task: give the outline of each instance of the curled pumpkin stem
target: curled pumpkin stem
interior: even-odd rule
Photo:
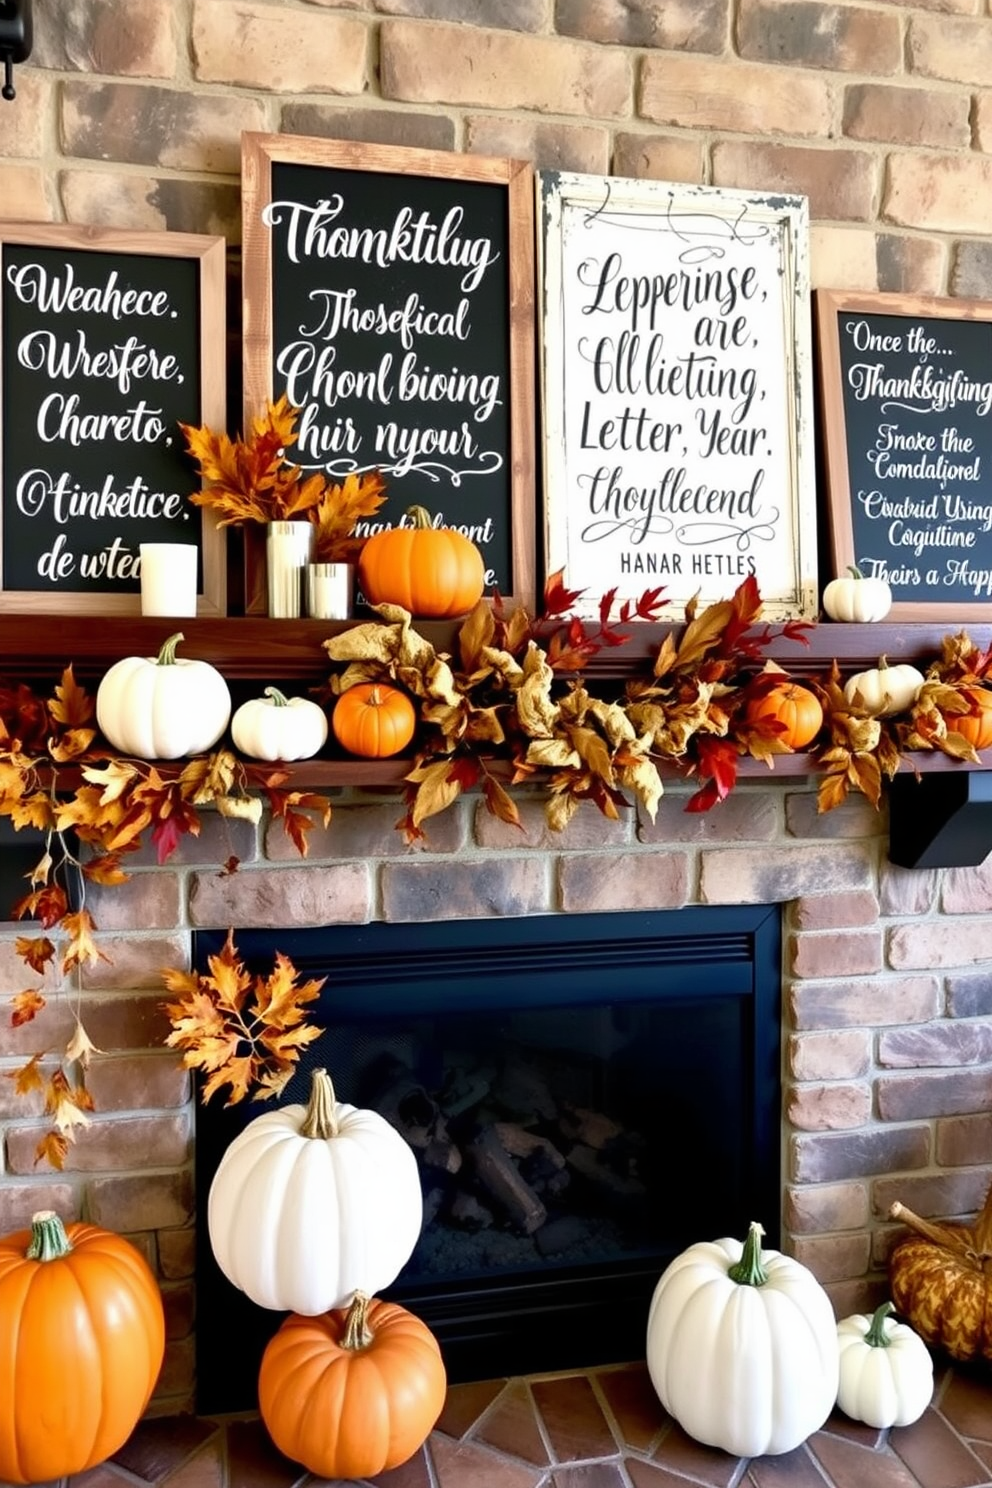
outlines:
[[[374,1334],[368,1323],[367,1315],[371,1299],[366,1293],[356,1291],[347,1315],[341,1346],[346,1350],[355,1351],[366,1348],[373,1342]]]
[[[960,1257],[973,1261],[989,1258],[989,1250],[979,1249],[969,1243],[974,1237],[971,1231],[964,1229],[957,1230],[927,1221],[897,1201],[890,1207],[889,1218],[901,1221],[922,1237]]]

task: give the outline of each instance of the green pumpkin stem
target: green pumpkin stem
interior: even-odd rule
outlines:
[[[350,1306],[346,1319],[341,1345],[345,1350],[356,1351],[366,1348],[373,1342],[374,1334],[368,1324],[367,1315],[371,1299],[367,1294],[357,1290]]]
[[[70,1253],[73,1248],[59,1216],[52,1210],[43,1210],[35,1213],[32,1218],[31,1227],[31,1239],[25,1253],[26,1258],[46,1262],[58,1259]]]
[[[264,690],[264,696],[270,698],[273,703],[276,707],[283,707],[288,706],[288,700],[283,692],[274,686],[267,686]]]
[[[864,575],[858,566],[852,564],[848,566],[851,577],[856,580],[863,580]]]
[[[408,508],[406,514],[414,528],[422,530],[433,528],[433,520],[429,512],[423,506],[415,504]]]
[[[890,1301],[885,1301],[877,1308],[873,1316],[871,1324],[865,1336],[864,1342],[871,1347],[890,1347],[891,1341],[884,1327],[885,1319],[895,1311],[894,1304]]]
[[[768,1281],[768,1274],[762,1264],[761,1241],[764,1231],[760,1223],[751,1221],[740,1260],[728,1269],[728,1277],[740,1285],[762,1286]]]
[[[336,1098],[332,1081],[326,1070],[322,1068],[313,1071],[310,1094],[300,1129],[301,1136],[321,1140],[327,1140],[338,1135],[338,1123],[336,1115]]]
[[[184,636],[182,632],[171,635],[160,648],[155,664],[163,666],[176,664],[176,649],[178,644],[184,640]]]

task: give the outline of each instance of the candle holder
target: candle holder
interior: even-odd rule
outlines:
[[[198,546],[194,544],[160,543],[139,543],[141,612],[145,616],[192,617],[197,613]]]
[[[315,562],[307,565],[306,600],[307,614],[310,618],[330,620],[348,619],[352,613],[355,569],[353,564],[339,562]]]

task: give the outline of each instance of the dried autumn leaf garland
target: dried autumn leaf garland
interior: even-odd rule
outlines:
[[[648,670],[611,696],[594,696],[582,675],[594,655],[627,639],[630,622],[657,620],[665,602],[657,589],[620,606],[614,619],[614,594],[604,596],[595,626],[570,615],[577,597],[556,574],[547,585],[541,618],[481,602],[459,628],[456,656],[436,652],[400,607],[380,606],[374,621],[356,625],[323,643],[336,668],[329,687],[336,694],[358,682],[390,680],[419,702],[419,749],[407,778],[405,834],[421,838],[424,823],[471,787],[480,789],[491,812],[510,824],[520,820],[511,789],[539,778],[545,782],[548,823],[561,830],[585,799],[615,818],[632,794],[653,817],[662,793],[662,763],[699,783],[686,809],[707,811],[732,791],[742,755],[767,761],[790,750],[774,710],[759,705],[782,684],[783,670],[762,659],[770,641],[783,635],[804,643],[805,623],[759,629],[760,596],[753,578],[701,613],[690,603],[683,623],[666,634]],[[126,881],[125,858],[149,835],[163,863],[186,832],[198,834],[202,807],[258,821],[265,801],[304,856],[315,815],[329,822],[331,805],[321,795],[285,790],[285,770],[248,764],[224,749],[172,769],[114,756],[96,738],[93,704],[68,667],[47,701],[25,686],[0,687],[0,815],[44,833],[46,846],[13,917],[37,919],[44,934],[16,938],[14,951],[38,977],[52,964],[62,980],[101,957],[83,900],[70,905],[66,877],[108,885]],[[904,715],[876,718],[846,698],[836,664],[823,681],[807,681],[823,705],[824,725],[809,757],[822,773],[818,807],[828,811],[856,789],[878,806],[883,778],[895,775],[906,751],[938,749],[954,758],[979,762],[972,740],[992,670],[992,654],[980,652],[964,632],[946,639],[913,706]],[[210,977],[169,973],[171,1037],[189,1067],[204,1070],[210,1092],[228,1084],[232,1101],[281,1089],[301,1047],[314,1036],[302,1010],[315,984],[298,987],[291,963],[278,962],[271,985],[246,976],[232,942]],[[93,1048],[79,1019],[77,994],[74,1032],[52,1071],[39,1053],[9,1075],[20,1093],[41,1089],[52,1124],[36,1154],[59,1168],[76,1128],[90,1120],[85,1071]],[[236,446],[221,439],[201,445],[204,474],[214,468],[233,520],[246,520],[233,498],[251,474]],[[30,985],[11,998],[14,1025],[28,1024],[45,1006],[44,990]],[[287,435],[276,405],[266,427],[252,432],[260,452]],[[369,491],[342,505],[350,524]],[[69,831],[87,847],[79,862],[66,844]],[[81,783],[66,787],[61,767],[77,771]],[[304,497],[280,488],[287,506]]]

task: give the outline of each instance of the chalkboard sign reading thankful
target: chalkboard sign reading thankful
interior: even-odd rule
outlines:
[[[334,479],[377,469],[386,480],[387,501],[374,520],[358,525],[359,536],[403,522],[411,504],[426,506],[438,525],[457,527],[477,543],[485,559],[488,587],[513,596],[528,572],[525,473],[532,460],[523,423],[532,407],[523,379],[532,309],[525,285],[532,206],[530,175],[522,164],[294,138],[246,135],[244,139],[245,171],[246,422],[268,396],[286,395],[299,412],[293,462]]]
[[[141,542],[195,542],[201,550],[198,608],[205,613],[223,613],[223,565],[212,522],[187,499],[197,485],[177,424],[224,418],[224,366],[214,355],[204,367],[204,338],[223,334],[224,240],[183,235],[107,233],[56,227],[0,230],[0,329],[2,333],[2,523],[0,527],[0,608],[30,611],[138,612]]]
[[[820,365],[834,564],[839,572],[853,562],[866,574],[887,580],[893,590],[893,618],[987,618],[992,612],[992,305],[893,295],[851,295],[817,292]]]
[[[767,618],[809,617],[816,609],[815,508],[807,424],[811,378],[806,308],[806,200],[544,172],[540,177],[543,256],[543,369],[546,430],[547,560],[550,569],[564,568],[567,587],[585,590],[583,603],[593,615],[605,590],[631,599],[647,588],[662,587],[674,618],[697,593],[702,604],[726,597],[748,576],[757,579]]]

